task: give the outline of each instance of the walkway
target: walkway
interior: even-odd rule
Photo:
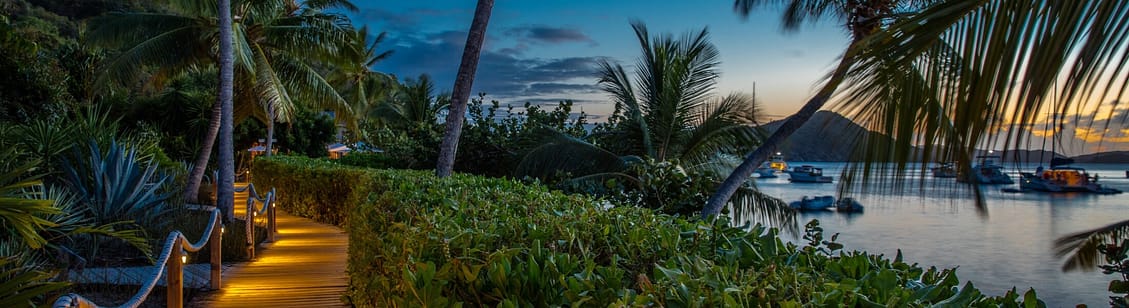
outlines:
[[[316,222],[277,211],[277,241],[256,252],[257,258],[251,262],[239,264],[224,273],[222,289],[214,292],[204,299],[193,304],[204,307],[322,307],[345,306],[341,299],[348,282],[346,274],[347,235],[338,227]],[[247,198],[245,193],[236,195],[236,209],[245,207]]]

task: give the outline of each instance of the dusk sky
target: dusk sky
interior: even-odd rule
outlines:
[[[642,20],[652,33],[673,33],[677,35],[707,27],[721,54],[722,72],[717,94],[722,95],[734,92],[752,93],[754,89],[766,112],[774,119],[796,112],[831,68],[846,45],[846,34],[831,22],[810,25],[797,32],[782,32],[778,11],[761,10],[744,21],[732,10],[732,1],[694,1],[660,2],[637,0],[611,1],[576,0],[572,1],[536,1],[498,0],[495,4],[472,93],[486,92],[489,97],[505,104],[520,105],[525,102],[552,103],[571,98],[582,111],[598,117],[611,113],[612,105],[607,96],[596,89],[595,64],[597,59],[606,57],[625,65],[629,71],[641,49],[629,24],[631,20]],[[438,92],[452,88],[476,2],[469,0],[434,0],[430,1],[382,1],[358,2],[362,10],[352,16],[355,21],[370,27],[370,33],[383,31],[389,34],[382,48],[394,50],[392,57],[374,67],[379,71],[394,74],[403,80],[427,73],[435,79]]]

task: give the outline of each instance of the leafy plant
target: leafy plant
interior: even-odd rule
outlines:
[[[833,239],[825,241],[817,222],[808,224],[809,246],[801,247],[781,240],[775,230],[762,226],[731,226],[726,218],[709,221],[692,221],[636,207],[606,208],[600,201],[577,195],[565,195],[542,186],[508,180],[459,175],[441,179],[425,171],[362,169],[299,157],[271,157],[255,163],[256,185],[280,188],[279,206],[325,222],[344,223],[349,235],[350,303],[357,306],[654,306],[658,307],[763,306],[801,307],[806,305],[836,307],[879,306],[1038,307],[1041,303],[1033,291],[1017,294],[1014,289],[999,297],[987,297],[969,283],[961,285],[953,270],[927,269],[903,262],[900,255],[892,259],[863,252],[842,252]]]
[[[12,258],[0,257],[0,306],[7,307],[34,307],[36,300],[43,300],[48,294],[66,287],[70,284],[63,282],[54,282],[50,280],[54,274],[36,269],[15,265]]]
[[[64,162],[64,171],[67,187],[79,195],[83,203],[89,210],[94,223],[101,225],[124,220],[135,222],[143,226],[158,227],[168,222],[159,217],[169,210],[166,202],[169,194],[161,192],[162,187],[170,177],[161,173],[151,159],[143,162],[138,157],[138,151],[111,140],[109,147],[104,151],[92,140],[87,151],[75,151],[73,159]]]

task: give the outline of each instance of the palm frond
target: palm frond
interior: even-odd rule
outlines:
[[[1106,245],[1114,245],[1129,238],[1129,219],[1098,228],[1074,233],[1058,238],[1054,244],[1056,256],[1061,257],[1067,256],[1067,259],[1062,268],[1065,271],[1082,269],[1091,271],[1101,260],[1099,253],[1099,246]]]
[[[759,144],[763,134],[759,129],[753,126],[753,119],[749,119],[750,109],[756,109],[755,102],[750,96],[735,93],[726,96],[719,100],[704,105],[695,111],[692,129],[682,147],[680,157],[684,162],[699,163],[711,159],[715,153],[720,153],[736,155],[743,155]]]
[[[775,197],[765,194],[754,188],[750,187],[741,187],[735,193],[729,202],[729,206],[732,210],[733,216],[736,221],[750,221],[767,224],[781,229],[792,234],[797,234],[798,227],[796,211],[791,208],[786,202]]]
[[[548,179],[564,175],[571,177],[579,177],[599,173],[621,172],[626,168],[626,164],[619,156],[583,141],[551,129],[541,128],[534,133],[541,137],[540,146],[534,148],[524,155],[521,161],[515,169],[515,177],[520,178],[528,177],[540,179]]]

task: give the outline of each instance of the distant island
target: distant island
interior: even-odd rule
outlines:
[[[877,138],[882,138],[880,134],[868,131],[849,119],[837,113],[829,111],[819,111],[813,115],[812,119],[794,133],[779,149],[787,161],[822,162],[836,162],[851,161],[854,149],[858,142],[866,134],[872,134]],[[1051,151],[1039,150],[1011,150],[1003,155],[1002,161],[1036,162],[1040,161],[1049,162],[1051,158],[1066,158],[1067,156]],[[1102,152],[1071,157],[1077,163],[1129,163],[1129,151]],[[774,132],[784,121],[778,120],[762,125],[769,133]],[[987,150],[982,150],[976,155],[983,155]]]

